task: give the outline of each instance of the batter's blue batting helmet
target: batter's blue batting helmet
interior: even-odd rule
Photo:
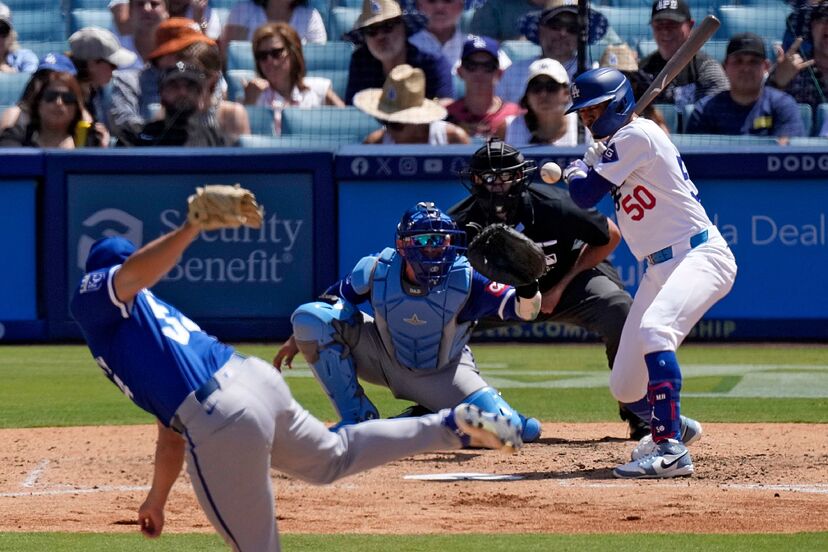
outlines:
[[[573,102],[567,113],[600,104],[608,101],[606,108],[601,116],[594,121],[590,129],[594,137],[600,139],[612,135],[625,123],[634,110],[635,100],[631,84],[627,78],[617,69],[609,67],[605,67],[587,71],[578,76],[572,83],[570,89]]]
[[[131,241],[119,236],[108,237],[97,240],[91,247],[85,265],[85,269],[87,273],[104,268],[110,267],[124,262],[136,249],[135,245]]]
[[[431,202],[421,202],[406,211],[397,227],[396,236],[398,241],[397,250],[412,268],[417,282],[431,291],[441,285],[446,279],[452,265],[465,250],[465,232],[458,229],[456,223],[447,215],[441,211]]]

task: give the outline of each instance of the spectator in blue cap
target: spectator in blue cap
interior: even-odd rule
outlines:
[[[45,70],[63,72],[75,76],[77,73],[76,67],[69,57],[61,53],[55,52],[50,52],[43,56],[37,66],[37,71]]]
[[[499,43],[490,37],[469,35],[463,45],[460,65],[456,71],[465,83],[465,96],[447,106],[448,115],[447,121],[459,125],[471,136],[477,136],[485,138],[496,136],[501,139],[505,138],[506,129],[511,120],[521,113],[521,108],[517,104],[505,101],[495,94],[495,85],[504,73],[499,61]]]
[[[0,72],[6,73],[15,72],[35,72],[38,62],[36,54],[30,50],[20,48],[17,41],[17,35],[13,27],[11,11],[6,5],[0,2]]]

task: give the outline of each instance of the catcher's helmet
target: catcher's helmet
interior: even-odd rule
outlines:
[[[475,152],[471,158],[470,165],[462,174],[464,184],[485,211],[491,222],[512,222],[531,180],[531,174],[537,169],[534,161],[525,159],[522,153],[512,146],[494,137]]]
[[[595,138],[600,139],[610,136],[618,130],[627,120],[632,113],[635,105],[635,98],[630,81],[617,68],[605,67],[587,71],[578,76],[572,83],[570,89],[573,102],[567,113],[600,104],[604,102],[609,102],[601,116],[594,121],[590,129]]]
[[[465,250],[465,232],[458,229],[456,223],[447,215],[441,211],[431,202],[421,202],[406,211],[397,227],[396,235],[397,243],[397,250],[411,267],[418,283],[430,291],[442,285],[446,279],[452,265]]]

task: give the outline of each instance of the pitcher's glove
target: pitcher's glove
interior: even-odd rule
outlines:
[[[223,228],[236,228],[244,225],[254,228],[261,228],[264,210],[257,203],[253,193],[237,184],[231,185],[212,184],[196,188],[196,193],[188,197],[188,221],[195,226],[202,230],[213,230]]]
[[[540,246],[508,225],[499,223],[487,226],[474,238],[467,250],[467,256],[473,268],[493,281],[517,287],[534,283],[546,270],[545,256]]]

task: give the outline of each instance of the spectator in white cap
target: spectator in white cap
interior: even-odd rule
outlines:
[[[515,146],[524,146],[530,144],[545,144],[557,146],[574,146],[578,144],[577,117],[565,113],[571,102],[569,87],[569,76],[561,63],[553,59],[545,58],[533,62],[530,66],[523,96],[519,104],[526,110],[524,114],[514,119],[506,131],[506,142]]]
[[[86,27],[75,32],[69,38],[70,56],[77,70],[77,78],[83,93],[83,102],[95,121],[106,124],[107,120],[108,101],[106,97],[105,88],[112,78],[114,69],[129,67],[133,65],[137,58],[136,54],[122,47],[116,36],[111,31],[97,27]]]
[[[422,70],[403,63],[393,68],[386,79],[383,88],[370,88],[360,91],[354,96],[353,105],[375,118],[382,124],[383,128],[373,132],[363,141],[367,144],[420,144],[441,145],[455,143],[466,144],[470,142],[468,135],[462,128],[445,121],[446,109],[437,102],[425,98],[425,75]]]
[[[13,27],[11,11],[6,5],[0,2],[0,72],[8,73],[11,72],[33,72],[37,69],[38,63],[38,58],[36,54],[30,50],[20,48],[17,41],[17,35]]]
[[[503,72],[498,59],[499,44],[494,39],[483,36],[469,35],[463,46],[461,63],[457,70],[458,74],[465,83],[465,96],[447,106],[448,116],[447,121],[459,125],[471,136],[487,138],[495,136],[503,140],[508,125],[522,110],[516,103],[506,102],[495,94],[495,86]]]

